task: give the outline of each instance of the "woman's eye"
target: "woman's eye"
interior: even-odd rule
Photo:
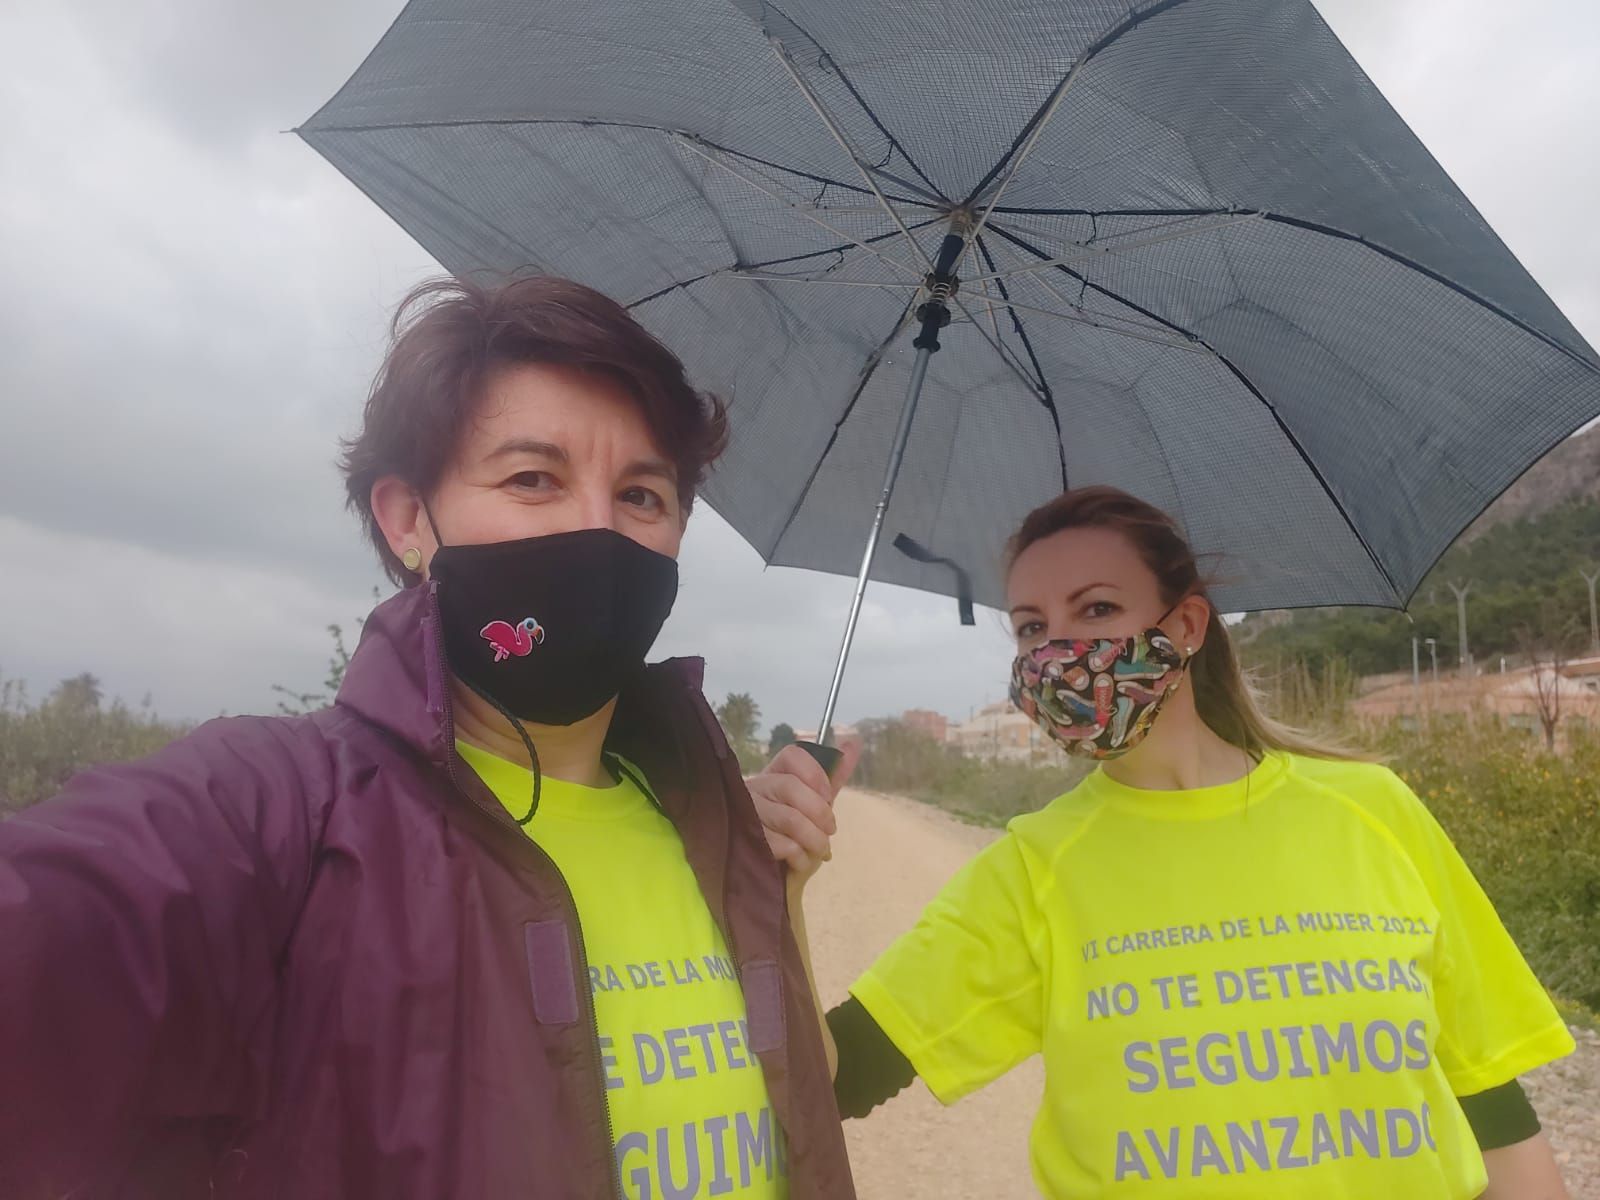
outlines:
[[[622,492],[620,498],[624,503],[652,511],[663,511],[665,507],[665,502],[660,495],[649,489],[642,487],[632,487]]]
[[[1116,604],[1108,601],[1099,601],[1090,604],[1086,610],[1086,615],[1095,618],[1102,618],[1114,615],[1121,610]]]
[[[548,490],[556,486],[556,480],[550,473],[541,471],[524,471],[513,476],[508,482],[512,485],[525,490],[533,490],[537,491]]]
[[[1029,621],[1017,628],[1015,635],[1018,639],[1026,639],[1034,637],[1043,631],[1043,627],[1041,623],[1036,621]]]

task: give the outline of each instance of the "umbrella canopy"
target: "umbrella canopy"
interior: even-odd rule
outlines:
[[[454,273],[532,269],[574,277],[623,301],[731,405],[734,442],[702,494],[771,563],[853,574],[892,458],[933,263],[952,230],[961,237],[942,352],[932,358],[882,533],[924,553],[879,552],[871,577],[951,593],[963,568],[980,602],[1000,602],[1000,545],[1026,511],[1070,485],[1114,483],[1176,514],[1221,581],[1213,595],[1228,610],[1344,603],[1401,606],[1456,535],[1533,461],[1600,410],[1597,357],[1397,115],[1305,0],[785,0],[413,0],[352,79],[299,132]]]

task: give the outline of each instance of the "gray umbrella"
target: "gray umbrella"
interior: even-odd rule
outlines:
[[[1600,362],[1303,0],[741,0],[413,0],[351,80],[299,132],[455,274],[533,268],[576,278],[621,299],[731,405],[734,441],[703,495],[771,563],[858,575],[858,585],[822,728],[828,727],[867,577],[998,602],[1000,544],[1026,511],[1070,485],[1113,483],[1175,513],[1221,578],[1214,597],[1227,609],[1353,604],[1401,607],[1450,541],[1533,461],[1600,410]]]

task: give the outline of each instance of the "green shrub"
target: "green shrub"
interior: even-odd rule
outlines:
[[[0,818],[55,794],[76,773],[93,765],[136,758],[152,753],[188,730],[184,725],[161,721],[146,705],[134,711],[119,701],[103,707],[98,681],[86,674],[63,682],[44,702],[32,703],[18,681],[0,680]]]
[[[1547,988],[1592,1010],[1600,1007],[1600,739],[1576,735],[1564,755],[1547,754],[1522,732],[1479,717],[1472,725],[1460,720],[1434,722],[1432,728],[1412,733],[1395,730],[1379,737],[1379,747],[1437,817],[1479,879],[1521,949]]]

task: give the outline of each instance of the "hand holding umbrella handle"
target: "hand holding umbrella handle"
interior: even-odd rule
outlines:
[[[795,744],[821,766],[831,780],[843,757],[843,751],[837,747],[808,741],[799,741]]]

